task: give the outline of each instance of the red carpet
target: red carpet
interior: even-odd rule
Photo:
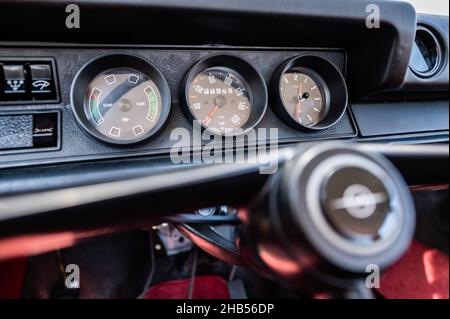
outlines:
[[[382,275],[379,292],[382,296],[388,299],[449,299],[449,256],[417,242],[413,242],[410,248],[400,261]]]
[[[17,258],[0,263],[0,299],[16,299],[20,297],[20,294],[23,283],[25,271],[26,262],[26,258]]]
[[[396,264],[383,274],[378,292],[386,299],[449,299],[449,256],[419,243],[414,242],[403,258]],[[19,298],[23,283],[26,263],[26,258],[19,258],[0,263],[0,299],[14,299]],[[222,278],[217,276],[196,276],[193,293],[193,299],[226,299],[230,298],[226,281]],[[149,289],[144,295],[144,299],[186,299],[188,295],[189,279],[183,279],[159,283]]]
[[[230,299],[227,282],[223,278],[216,276],[196,276],[193,291],[193,299]],[[190,279],[182,279],[180,280],[175,280],[159,283],[150,288],[144,295],[143,299],[187,299],[189,287]]]

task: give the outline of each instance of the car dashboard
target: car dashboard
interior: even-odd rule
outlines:
[[[404,1],[362,0],[284,0],[272,1],[142,0],[66,1],[7,1],[0,1],[0,168],[0,248],[8,247],[10,239],[28,235],[73,232],[81,237],[88,232],[99,234],[154,225],[169,216],[221,204],[252,209],[260,222],[267,217],[256,203],[266,196],[261,185],[272,180],[249,160],[237,168],[231,164],[239,154],[250,160],[261,148],[270,160],[277,153],[277,165],[297,176],[293,160],[312,145],[339,148],[344,152],[380,153],[394,163],[410,187],[448,189],[449,103],[448,99],[449,67],[448,16],[417,13],[412,5]],[[215,253],[230,263],[241,263],[241,254],[218,241],[223,252]],[[193,234],[203,233],[184,220],[183,232]],[[256,223],[247,236],[264,240]],[[0,258],[14,257],[17,253],[4,251]]]

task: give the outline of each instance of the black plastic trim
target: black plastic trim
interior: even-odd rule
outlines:
[[[54,58],[50,57],[10,57],[6,57],[0,56],[0,68],[3,62],[9,63],[14,62],[22,64],[27,65],[31,63],[41,63],[50,64],[51,68],[54,92],[55,99],[44,99],[40,100],[31,98],[26,100],[10,100],[12,101],[4,100],[0,100],[0,110],[5,106],[35,105],[52,104],[57,104],[61,102],[58,74],[56,63]],[[31,80],[31,75],[27,74],[27,80]],[[2,79],[2,72],[0,69],[0,79]],[[0,93],[0,99],[1,97],[1,91]],[[2,87],[0,84],[0,88]]]

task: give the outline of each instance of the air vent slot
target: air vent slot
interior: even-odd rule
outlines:
[[[436,75],[440,68],[442,59],[442,51],[438,40],[430,30],[422,26],[418,26],[417,28],[415,40],[412,51],[409,65],[412,71],[418,76],[424,78],[428,78]]]

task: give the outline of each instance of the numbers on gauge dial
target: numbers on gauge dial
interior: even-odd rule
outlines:
[[[283,104],[286,110],[295,121],[304,126],[311,127],[319,123],[323,119],[325,111],[325,104],[323,92],[319,84],[309,75],[299,72],[287,72],[281,77],[280,84],[280,92]]]
[[[240,75],[233,70],[225,68],[210,68],[197,75],[192,81],[188,89],[188,99],[190,108],[195,119],[200,121],[202,125],[210,130],[221,134],[226,133],[233,132],[244,127],[250,116],[252,108],[249,88]]]

